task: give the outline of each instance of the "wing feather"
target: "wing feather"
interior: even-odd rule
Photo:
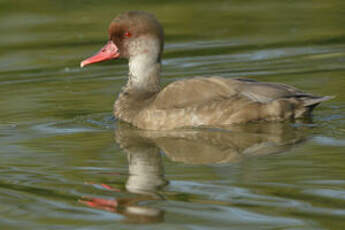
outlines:
[[[180,108],[185,108],[191,106],[197,106],[206,103],[208,103],[213,100],[228,99],[232,97],[244,97],[248,98],[254,102],[268,103],[276,99],[283,98],[289,98],[294,97],[298,98],[305,97],[315,97],[310,94],[303,92],[296,88],[288,85],[277,83],[263,82],[247,79],[227,79],[219,77],[210,77],[206,78],[198,77],[197,78],[175,81],[164,88],[157,96],[153,102],[154,106],[159,109]]]

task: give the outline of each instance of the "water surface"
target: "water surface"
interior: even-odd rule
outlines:
[[[5,1],[0,1],[0,108],[0,226],[5,229],[227,229],[231,227],[235,229],[343,229],[345,214],[345,95],[344,91],[345,79],[345,7],[342,1],[218,1],[108,1]],[[315,110],[313,121],[276,124],[254,124],[226,129],[191,129],[169,132],[152,132],[139,130],[112,119],[112,104],[126,80],[127,65],[125,61],[108,62],[80,69],[79,62],[96,51],[106,42],[108,22],[119,13],[130,9],[145,10],[155,13],[165,27],[166,41],[162,77],[163,86],[174,80],[196,76],[249,77],[256,80],[284,82],[318,95],[336,95],[335,99],[321,105]]]

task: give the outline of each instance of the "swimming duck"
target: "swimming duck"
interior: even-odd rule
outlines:
[[[277,83],[261,82],[245,79],[230,79],[219,77],[198,77],[176,81],[163,88],[160,87],[160,77],[161,63],[164,41],[164,35],[162,26],[152,14],[136,11],[131,11],[122,14],[113,19],[108,28],[109,39],[106,45],[96,54],[81,62],[81,67],[94,63],[112,59],[124,58],[129,60],[129,71],[127,84],[123,88],[114,104],[114,114],[116,118],[129,123],[141,129],[160,130],[167,130],[185,127],[197,127],[202,126],[213,127],[259,121],[276,121],[291,120],[310,115],[311,111],[320,103],[333,98],[329,96],[315,96],[288,85]]]

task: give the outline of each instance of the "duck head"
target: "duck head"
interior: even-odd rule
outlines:
[[[106,45],[94,55],[82,61],[80,65],[82,67],[91,64],[108,60],[120,58],[125,58],[130,60],[135,58],[142,57],[146,60],[150,60],[156,62],[160,62],[161,56],[163,49],[164,37],[163,28],[154,16],[145,12],[131,11],[122,14],[113,19],[108,28],[109,39]]]

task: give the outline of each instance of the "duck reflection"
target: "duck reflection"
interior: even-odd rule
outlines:
[[[161,151],[172,161],[181,162],[188,164],[197,164],[226,163],[237,162],[249,157],[285,152],[295,145],[302,142],[305,138],[303,130],[295,128],[286,123],[257,124],[253,124],[242,126],[233,126],[228,129],[190,129],[171,131],[150,131],[137,129],[127,124],[119,122],[115,134],[115,140],[127,154],[129,167],[129,175],[125,187],[127,191],[136,195],[135,197],[112,200],[94,198],[80,201],[89,206],[119,213],[127,217],[127,221],[139,223],[150,223],[163,221],[164,216],[164,212],[157,208],[144,206],[142,201],[159,200],[164,199],[159,193],[161,188],[169,183],[164,177],[164,172]]]
[[[193,164],[228,163],[240,161],[248,157],[265,155],[284,152],[288,150],[293,146],[305,140],[305,135],[302,128],[296,128],[287,123],[253,124],[249,124],[241,126],[222,127],[218,129],[190,129],[171,131],[154,131],[140,130],[120,122],[115,134],[117,143],[129,154],[138,153],[148,151],[148,146],[151,146],[151,153],[153,157],[160,149],[171,161]],[[156,160],[158,164],[161,160]]]
[[[158,208],[150,207],[144,205],[140,205],[140,202],[158,200],[162,200],[163,198],[159,193],[160,188],[168,184],[168,181],[164,179],[163,165],[159,148],[148,140],[134,133],[131,134],[132,130],[131,128],[123,125],[120,125],[116,131],[115,129],[115,137],[116,141],[127,154],[129,169],[129,175],[125,185],[126,191],[136,195],[124,198],[111,199],[97,198],[83,198],[78,201],[90,207],[118,213],[126,217],[124,221],[132,223],[153,223],[162,222],[164,219],[164,211]],[[120,192],[120,190],[115,189],[108,185],[103,184],[101,185],[97,185],[111,191]]]

